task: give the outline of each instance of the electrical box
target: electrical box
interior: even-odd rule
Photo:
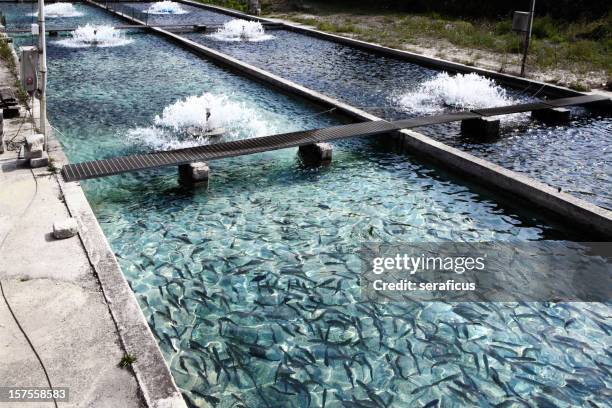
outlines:
[[[20,76],[21,84],[27,92],[34,92],[37,88],[38,49],[33,46],[20,47]]]
[[[515,11],[513,14],[512,30],[516,32],[522,32],[524,33],[529,31],[529,25],[531,14],[530,12]]]

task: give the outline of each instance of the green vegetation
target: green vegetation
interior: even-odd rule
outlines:
[[[123,356],[119,363],[119,366],[122,368],[130,367],[131,365],[137,361],[137,358],[134,356],[128,353]]]
[[[12,47],[6,38],[0,38],[0,57],[6,64],[15,77],[17,77],[17,68],[15,64],[15,60],[13,54]],[[16,95],[19,101],[22,105],[26,105],[29,98],[28,94],[23,88],[20,81],[17,78],[15,81],[14,88],[16,91]]]
[[[52,173],[57,173],[61,170],[57,166],[54,158],[50,157],[49,156],[48,165],[48,171]],[[61,196],[57,198],[61,199],[59,200],[63,202],[63,195],[61,195]]]
[[[248,8],[247,0],[196,0],[196,1],[207,4],[211,4],[233,9],[244,12],[247,12]]]
[[[29,97],[28,93],[25,90],[22,85],[20,80],[16,79],[14,84],[14,88],[16,91],[16,95],[18,100],[20,104],[26,106],[28,105]]]
[[[7,38],[0,38],[0,58],[6,63],[10,70],[14,73],[16,72],[16,68],[15,63],[12,52],[11,46]]]

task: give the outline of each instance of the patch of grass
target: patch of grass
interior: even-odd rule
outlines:
[[[246,12],[248,11],[248,5],[246,0],[195,0],[201,3],[208,4],[216,5],[237,10],[239,11]]]
[[[579,92],[586,92],[590,90],[590,88],[580,82],[574,82],[569,85],[570,88],[575,90]]]
[[[16,78],[14,85],[15,91],[16,89],[16,94],[17,98],[22,105],[26,106],[29,100],[29,96],[28,94],[23,87],[20,80]]]
[[[340,27],[338,25],[331,23],[323,21],[316,24],[316,26],[319,30],[329,32],[335,33],[340,31]]]
[[[8,67],[15,77],[17,77],[17,69],[13,55],[12,48],[9,42],[5,39],[0,38],[0,58],[6,63]],[[22,105],[27,105],[29,97],[27,93],[23,88],[20,81],[17,78],[14,83],[14,88],[16,92],[16,96],[19,101]]]
[[[128,353],[121,358],[121,359],[119,363],[119,367],[124,368],[130,367],[137,361],[137,357],[134,356]]]
[[[305,25],[314,26],[316,27],[318,24],[318,20],[314,18],[310,18],[295,16],[297,17],[292,18],[292,20],[298,23]]]
[[[0,57],[7,65],[11,71],[15,74],[16,70],[15,62],[13,56],[11,46],[9,42],[6,38],[0,38]]]
[[[49,157],[48,161],[48,165],[47,167],[49,172],[54,173],[60,172],[58,171],[61,170],[57,167],[55,159],[51,157]],[[59,200],[63,201],[62,199]]]

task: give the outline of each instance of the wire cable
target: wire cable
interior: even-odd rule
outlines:
[[[336,110],[338,108],[336,107],[331,107],[333,108],[323,111],[312,114],[300,115],[295,118],[305,118],[314,117],[326,114],[326,113],[330,113]]]
[[[26,103],[26,114],[23,118],[22,122],[20,124],[18,129],[16,133],[8,142],[9,144],[13,142],[19,135],[22,128],[28,117],[28,113],[30,115],[30,119],[34,120],[33,116],[33,112],[32,111]]]
[[[53,386],[46,368],[41,358],[32,342],[22,326],[19,320],[13,310],[5,293],[3,284],[0,278],[0,291],[3,299],[14,321],[26,340],[37,359],[43,371],[50,389],[52,391],[53,391]],[[38,194],[38,181],[32,169],[30,171],[35,183],[35,190],[29,202],[20,215],[20,218],[23,218],[34,202]],[[0,252],[5,244],[7,239],[14,229],[15,225],[13,225],[5,235],[0,243]],[[58,408],[57,400],[56,399],[52,392],[53,403],[56,408]]]

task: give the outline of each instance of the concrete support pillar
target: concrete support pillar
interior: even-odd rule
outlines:
[[[571,110],[564,108],[552,108],[550,109],[545,109],[532,111],[531,117],[545,123],[554,124],[566,124],[570,122],[571,118]]]
[[[332,156],[333,148],[331,144],[327,143],[316,143],[307,145],[299,146],[299,154],[303,161],[308,164],[322,165],[326,165],[330,164],[332,160]]]
[[[249,4],[248,12],[249,14],[259,16],[261,13],[261,9],[260,5],[259,0],[249,0],[248,4]]]
[[[178,166],[179,176],[179,182],[184,185],[189,186],[207,187],[209,178],[209,167],[207,163],[203,162],[197,162],[195,163],[191,163]]]
[[[471,137],[482,140],[490,140],[499,137],[500,131],[500,120],[489,117],[484,117],[482,118],[468,119],[461,121],[461,130],[462,134]]]

